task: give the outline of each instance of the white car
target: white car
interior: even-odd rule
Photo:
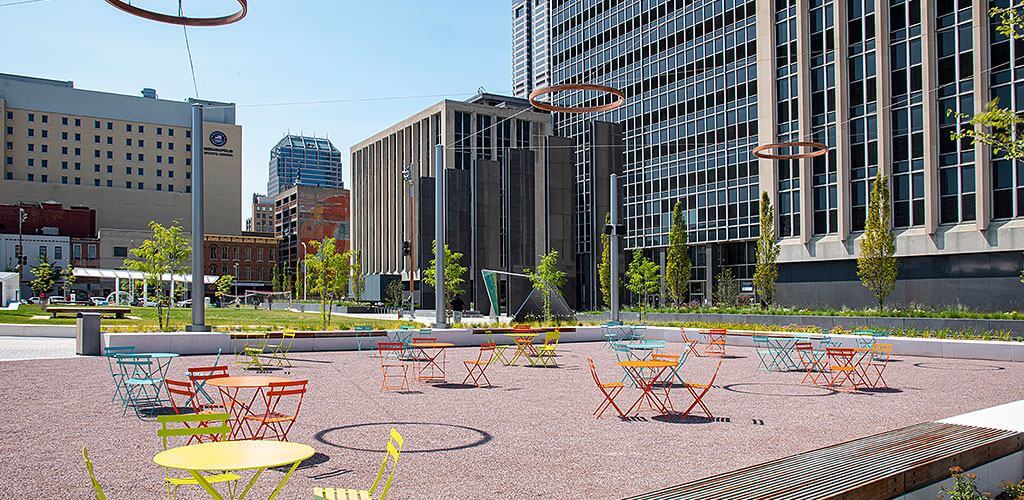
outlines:
[[[90,300],[94,306],[108,306],[109,302],[105,298],[99,297],[91,297]]]

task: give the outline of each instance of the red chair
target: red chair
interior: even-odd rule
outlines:
[[[823,374],[827,369],[820,355],[820,351],[814,351],[813,344],[809,341],[799,341],[794,344],[794,349],[798,354],[800,366],[806,373],[800,383],[805,383],[809,378],[814,385],[819,385],[819,379],[828,378]]]
[[[218,410],[223,411],[224,406],[211,396],[206,389],[206,384],[209,380],[219,378],[224,378],[229,376],[227,366],[210,366],[206,367],[196,367],[187,369],[189,379],[192,384],[196,396],[205,398],[207,403],[201,404],[202,409],[209,410]]]
[[[401,342],[377,342],[377,345],[382,372],[382,381],[381,390],[409,390],[408,377],[408,371],[409,365],[402,361],[405,349],[405,345]],[[389,378],[399,377],[400,372],[401,384],[397,385],[388,385]]]
[[[495,350],[495,344],[491,343],[485,343],[480,346],[477,359],[473,360],[463,360],[464,364],[468,371],[468,373],[462,384],[465,385],[471,378],[474,386],[480,387],[479,379],[482,378],[486,382],[488,387],[492,385],[487,377],[485,373],[487,366],[491,363]]]
[[[200,408],[196,407],[196,395],[190,383],[171,379],[164,379],[165,386],[168,393],[168,399],[175,414],[194,413],[200,412]],[[184,400],[183,404],[179,405],[174,396],[181,396]]]
[[[247,415],[243,418],[248,420],[258,422],[260,425],[255,434],[255,439],[267,439],[268,435],[281,441],[287,441],[287,436],[299,413],[307,388],[308,380],[298,380],[294,381],[271,382],[266,393],[267,408],[264,415]]]
[[[863,383],[857,369],[857,365],[855,361],[857,354],[857,350],[853,348],[842,348],[828,347],[826,352],[829,359],[828,364],[829,371],[833,374],[828,385],[834,388],[842,388],[848,381],[856,391]]]
[[[593,413],[599,419],[604,411],[610,406],[616,410],[620,417],[625,418],[625,415],[615,402],[615,399],[624,388],[623,382],[616,382],[602,383],[598,375],[592,358],[587,357],[594,382],[604,396],[604,400]]]
[[[719,360],[710,380],[707,384],[685,383],[684,385],[694,399],[694,402],[680,416],[689,416],[691,412],[695,407],[699,406],[708,419],[714,419],[713,415],[703,401],[704,397],[710,390],[713,387],[722,364],[722,360]],[[700,394],[695,390],[701,389]]]

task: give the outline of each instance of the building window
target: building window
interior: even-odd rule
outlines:
[[[217,257],[217,246],[215,245],[211,245],[210,250],[210,258],[212,259],[216,259]]]
[[[455,168],[461,170],[469,170],[472,160],[472,144],[471,140],[472,128],[472,114],[456,111],[455,114]]]
[[[58,245],[54,247],[54,259],[59,261],[59,260],[63,259],[63,247],[59,245]]]
[[[47,248],[44,244],[39,247],[39,251],[38,255],[40,260],[46,260],[47,258]]]
[[[73,259],[81,259],[82,257],[82,246],[80,243],[76,243],[72,245],[73,253]],[[66,119],[65,117],[65,121],[66,123]]]
[[[124,246],[113,246],[113,257],[123,258],[128,256],[128,248]]]
[[[95,244],[89,244],[87,247],[87,258],[91,260],[96,259],[97,257],[97,248]],[[125,253],[127,254],[127,250]]]
[[[778,93],[778,102],[776,108],[776,117],[778,124],[778,142],[789,142],[799,140],[799,123],[798,119],[799,103],[797,53],[797,44],[798,30],[796,20],[796,0],[785,0],[776,3],[775,28],[777,36],[775,49],[776,69],[776,86]],[[798,161],[788,160],[780,160],[776,163],[778,187],[779,235],[783,237],[799,236],[801,231],[800,216],[800,166]],[[790,151],[779,151],[783,154],[790,154]]]
[[[973,115],[973,43],[971,1],[936,0],[937,27],[936,35],[938,103],[939,117],[938,141],[939,155],[939,205],[940,223],[957,223],[975,220],[975,150],[969,138],[954,142],[950,134],[965,125],[966,120],[959,120],[955,114]]]
[[[221,248],[221,258],[224,260],[228,259],[228,248],[229,247],[225,246]]]
[[[924,194],[924,134],[922,90],[922,67],[921,6],[919,2],[908,0],[893,0],[890,7],[890,70],[892,141],[892,159],[893,223],[895,227],[923,226],[925,209]],[[866,196],[856,191],[853,195],[854,209],[853,214],[854,229],[863,229],[866,207]],[[861,196],[865,200],[859,204]]]

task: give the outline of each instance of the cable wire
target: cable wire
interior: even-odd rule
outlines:
[[[199,100],[199,94],[195,69],[186,26],[182,25],[183,33],[191,71],[192,80],[196,97]],[[182,0],[178,0],[178,11],[179,17],[184,17],[182,2]]]

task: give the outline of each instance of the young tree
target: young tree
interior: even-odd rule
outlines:
[[[38,265],[31,269],[34,279],[30,281],[30,288],[37,297],[44,298],[55,286],[58,276],[58,272],[55,267],[51,264],[45,256],[41,256]]]
[[[635,250],[631,261],[626,272],[626,288],[636,295],[640,296],[641,300],[639,310],[639,321],[642,323],[649,295],[657,292],[659,288],[659,267],[653,262],[645,257],[640,250]]]
[[[756,249],[756,265],[753,280],[755,292],[761,299],[762,307],[770,307],[773,303],[775,288],[779,273],[777,261],[779,251],[775,226],[774,211],[768,193],[763,191],[760,203],[760,226]]]
[[[403,291],[403,282],[399,280],[394,280],[389,282],[384,291],[383,301],[385,306],[391,308],[398,308],[401,306]]]
[[[163,274],[186,274],[190,269],[191,247],[187,238],[182,235],[182,228],[176,221],[168,228],[151,220],[149,226],[153,233],[152,238],[146,240],[138,247],[130,250],[130,257],[123,262],[126,269],[142,272],[150,292],[156,297],[158,322],[160,329],[167,332],[171,327],[170,317],[173,298],[162,292],[163,288]],[[181,286],[178,291],[184,290]]]
[[[444,288],[446,308],[446,318],[451,314],[451,304],[454,297],[463,293],[464,275],[467,269],[460,264],[463,254],[458,252],[452,252],[447,245],[445,245],[443,266],[444,272]],[[436,262],[436,250],[434,250],[434,257],[430,262],[428,268],[422,271],[424,283],[432,287],[436,286],[436,274],[435,270]],[[436,243],[431,247],[436,249]]]
[[[681,201],[677,201],[673,209],[672,220],[670,228],[665,271],[666,289],[668,297],[676,307],[681,307],[688,295],[689,281],[692,266],[689,257],[687,242],[687,224]]]
[[[602,252],[598,270],[599,284],[601,295],[605,306],[610,307],[611,303],[611,259],[610,236],[602,231],[601,240]],[[610,223],[610,216],[607,212],[605,220],[606,225]]]
[[[345,254],[336,252],[336,241],[332,238],[325,238],[321,241],[310,241],[312,253],[307,254],[304,262],[306,267],[308,292],[320,298],[322,321],[322,328],[326,329],[330,326],[331,318],[331,307],[336,299],[340,299],[345,290],[343,286],[346,280],[338,276],[346,276],[347,267],[345,261]]]
[[[221,275],[215,283],[215,294],[221,306],[223,306],[223,298],[231,294],[231,289],[236,279],[231,275]]]
[[[279,265],[275,263],[272,268],[272,291],[277,292],[283,292],[283,281],[281,278],[281,270]]]
[[[361,256],[358,250],[349,250],[346,254],[347,256],[346,261],[348,268],[346,275],[347,277],[346,289],[350,284],[354,301],[359,301],[364,290],[365,283],[363,274],[362,273]]]
[[[70,264],[61,271],[62,286],[62,290],[66,296],[70,296],[72,288],[76,281],[76,277],[74,274],[74,267]]]
[[[716,287],[714,293],[714,299],[715,305],[733,307],[738,306],[740,287],[739,283],[731,269],[726,266],[716,277]]]
[[[861,241],[860,256],[858,260],[858,275],[863,285],[875,295],[879,305],[879,310],[883,309],[885,300],[895,289],[898,272],[898,263],[895,257],[895,243],[892,227],[888,178],[879,172],[876,176],[870,195],[864,234]]]
[[[560,270],[558,266],[558,252],[552,248],[547,254],[543,255],[539,264],[535,270],[525,269],[524,272],[528,275],[534,289],[541,294],[543,307],[544,320],[549,322],[552,318],[551,309],[551,293],[560,293],[560,288],[564,285],[566,278],[566,273]]]

